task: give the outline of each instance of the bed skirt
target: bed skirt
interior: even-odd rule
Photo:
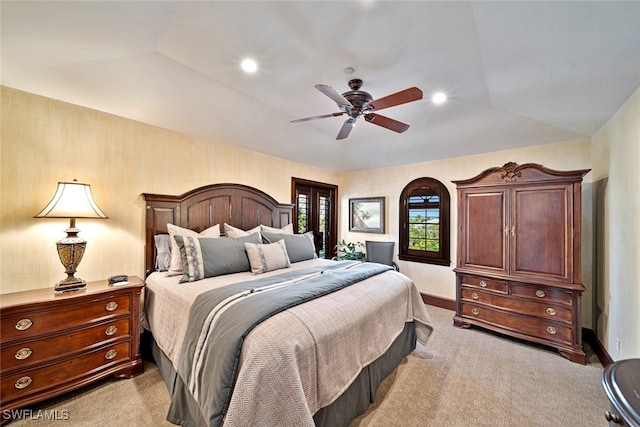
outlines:
[[[408,322],[401,333],[384,354],[362,370],[353,382],[342,395],[330,405],[319,410],[313,417],[316,426],[323,427],[333,427],[348,426],[353,419],[365,412],[374,400],[376,392],[381,382],[399,365],[403,358],[414,350],[416,345],[416,336],[413,322]],[[151,356],[165,382],[168,390],[172,390],[177,376],[172,364],[155,342],[150,332],[145,330],[142,342],[143,348],[143,356]],[[183,403],[194,410],[184,409],[186,411],[199,413],[198,405],[193,401]]]

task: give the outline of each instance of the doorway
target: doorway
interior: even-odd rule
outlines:
[[[292,182],[292,201],[294,208],[293,223],[297,233],[313,232],[316,251],[319,258],[330,259],[336,255],[337,233],[337,197],[338,187],[334,185],[293,177]]]

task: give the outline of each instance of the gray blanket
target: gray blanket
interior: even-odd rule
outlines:
[[[173,391],[176,396],[188,393],[193,396],[207,425],[216,426],[221,424],[232,394],[238,368],[238,361],[244,339],[257,325],[269,317],[289,308],[341,289],[391,269],[386,266],[371,263],[354,270],[348,268],[361,263],[348,261],[329,266],[323,266],[290,272],[262,279],[239,283],[205,292],[196,299],[190,312],[188,332],[185,337],[178,372],[181,378]]]

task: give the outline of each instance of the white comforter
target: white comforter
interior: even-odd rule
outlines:
[[[428,314],[417,289],[409,278],[394,271],[389,271],[331,294],[289,309],[270,318],[254,329],[244,342],[236,386],[224,422],[224,426],[268,425],[314,426],[312,415],[321,408],[329,405],[351,384],[363,368],[383,354],[402,331],[406,322],[415,321],[418,340],[425,344],[432,330]],[[179,276],[167,277],[165,273],[154,273],[146,280],[145,307],[147,327],[152,331],[158,345],[176,367],[181,356],[180,352],[188,321],[190,306],[199,294],[212,288],[261,277],[243,273],[221,276],[190,283],[178,284]],[[291,268],[304,268],[333,261],[317,259],[293,264]],[[282,271],[274,271],[264,274],[275,275]]]

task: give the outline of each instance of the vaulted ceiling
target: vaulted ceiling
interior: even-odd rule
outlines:
[[[230,144],[330,170],[345,171],[383,167],[540,144],[590,136],[604,124],[640,85],[640,2],[586,1],[443,2],[365,1],[157,1],[15,1],[1,1],[1,84],[211,140]],[[335,140],[345,116],[291,124],[292,119],[340,111],[334,102],[312,86],[317,83],[329,84],[339,92],[349,91],[347,82],[354,77],[364,80],[363,90],[378,98],[415,85],[424,92],[424,99],[384,110],[381,114],[412,125],[401,135],[360,119],[347,140]],[[254,58],[260,67],[255,74],[243,74],[238,65],[245,56]],[[436,91],[446,91],[449,101],[437,106],[429,98]],[[347,66],[356,69],[351,75],[344,72]]]

